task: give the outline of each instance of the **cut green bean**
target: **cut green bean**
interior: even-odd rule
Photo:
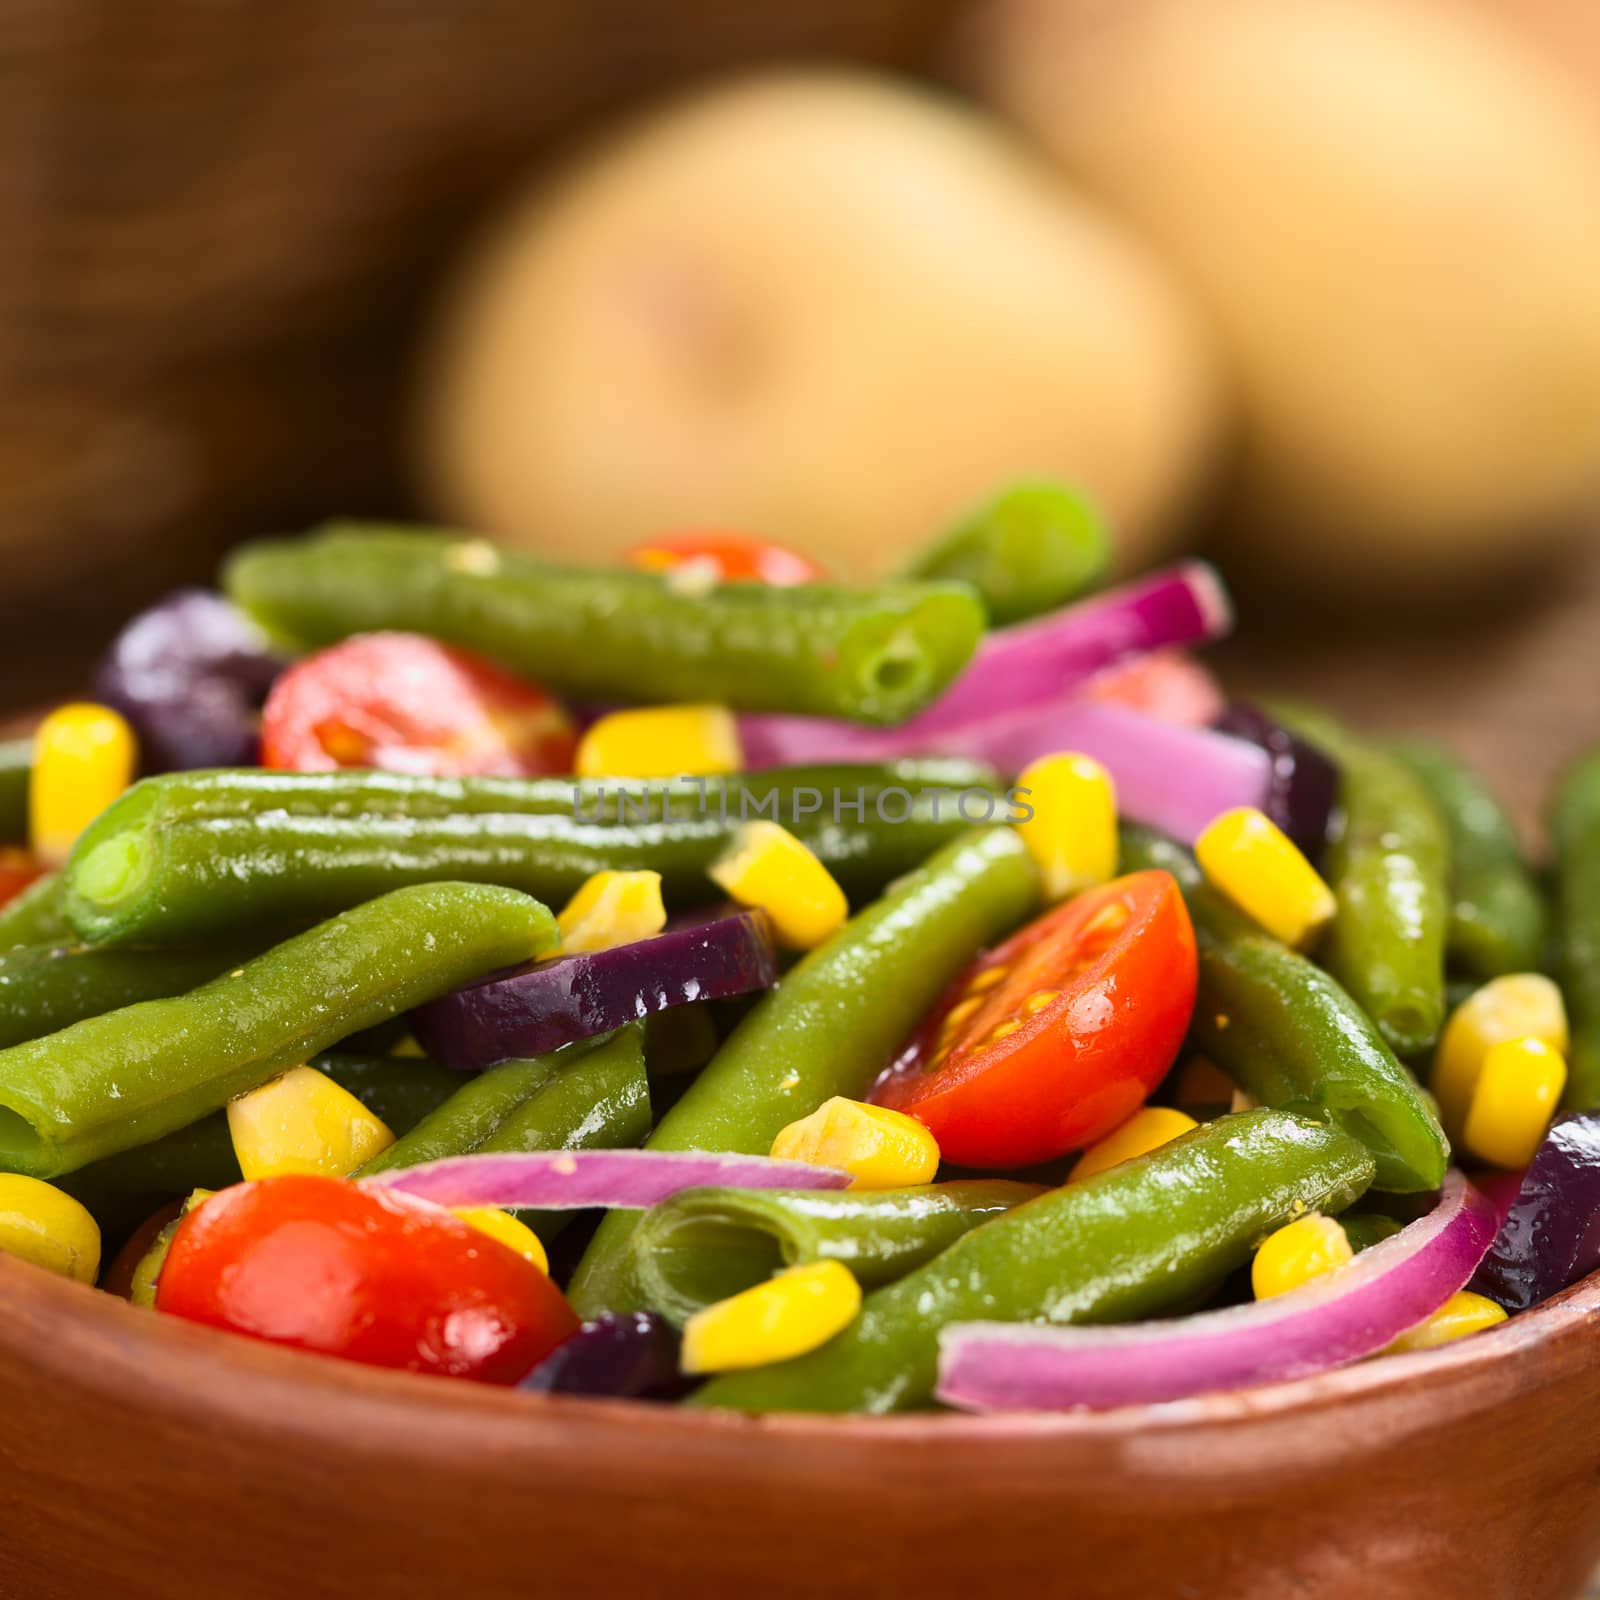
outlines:
[[[1097,510],[1080,492],[1061,483],[1042,479],[1015,482],[968,514],[933,545],[911,570],[914,577],[968,581],[982,597],[994,626],[1016,623],[1063,605],[1081,596],[1104,578],[1113,551],[1109,533]]]
[[[660,575],[615,568],[555,567],[483,540],[339,524],[310,539],[258,543],[235,554],[224,571],[228,594],[270,630],[303,646],[323,646],[357,633],[393,629],[422,633],[482,652],[557,692],[589,702],[718,702],[741,709],[807,713],[884,724],[900,722],[933,701],[970,659],[986,622],[979,598],[965,584],[904,582],[868,588],[816,585],[785,588],[747,582],[691,590]]]
[[[1426,786],[1449,830],[1451,850],[1451,904],[1447,951],[1451,965],[1485,981],[1510,973],[1538,970],[1547,929],[1544,899],[1527,865],[1511,819],[1473,771],[1444,748],[1428,741],[1399,741],[1391,748]]]
[[[508,890],[456,882],[398,890],[306,931],[186,995],[143,1003],[82,1021],[63,1031],[0,1052],[0,1168],[49,1178],[172,1132],[365,1027],[422,1003],[493,969],[530,959],[555,944],[555,919],[541,903]]]
[[[50,873],[38,879],[0,909],[0,951],[22,946],[43,945],[72,940],[75,936],[65,914],[66,899],[65,883],[61,873]]]
[[[48,1035],[90,1017],[145,1001],[179,995],[210,980],[261,949],[260,939],[190,947],[97,949],[76,945],[21,946],[0,955],[0,1049]]]
[[[1008,827],[974,829],[945,848],[801,961],[758,1002],[658,1126],[648,1148],[672,1150],[696,1149],[766,1155],[779,1129],[811,1112],[834,1094],[860,1098],[956,972],[979,950],[1006,934],[1035,908],[1039,891],[1036,871],[1018,835]],[[582,1316],[637,1306],[637,1287],[632,1281],[631,1240],[638,1213],[614,1211],[604,1219],[574,1277],[569,1295]]]
[[[29,738],[0,741],[0,845],[22,845],[28,842],[30,829],[29,804],[33,751],[33,740]]]
[[[1144,1156],[1051,1191],[967,1233],[929,1263],[868,1296],[855,1323],[814,1352],[774,1366],[724,1374],[688,1397],[687,1405],[748,1411],[890,1412],[925,1405],[934,1388],[939,1329],[969,1319],[1100,1324],[1145,1319],[1192,1304],[1245,1262],[1265,1234],[1310,1209],[1337,1214],[1361,1195],[1373,1176],[1367,1150],[1338,1128],[1274,1110],[1258,1109],[1218,1119]]]
[[[681,792],[675,804],[686,813],[641,823],[576,821],[573,785],[565,784],[565,811],[431,813],[455,791],[487,804],[493,791],[446,782],[392,792],[395,803],[376,815],[343,815],[351,791],[377,797],[385,787],[368,775],[347,789],[325,784],[293,787],[273,779],[261,787],[284,803],[263,806],[239,776],[217,784],[152,779],[125,794],[84,834],[66,870],[68,911],[78,935],[95,943],[194,942],[237,927],[304,925],[401,886],[438,881],[488,882],[522,890],[550,903],[564,902],[593,873],[604,870],[657,870],[670,903],[682,906],[717,896],[705,874],[748,812],[737,797],[764,800],[767,815],[789,807],[783,818],[828,867],[847,892],[861,899],[913,867],[969,827],[940,785],[914,800],[904,820],[885,821],[866,799],[861,818],[814,811],[796,817],[792,804],[842,792],[880,794],[895,768],[872,767],[872,778],[840,779],[838,790],[822,787],[840,768],[792,771],[766,787],[754,773],[739,785],[712,791],[705,815],[691,811]],[[204,814],[226,793],[240,798],[241,814]],[[424,815],[395,814],[402,795]],[[335,796],[333,815],[317,808],[318,799]]]
[[[635,1238],[638,1281],[645,1304],[680,1325],[699,1309],[762,1282],[779,1269],[824,1260],[841,1261],[866,1289],[881,1286],[924,1264],[973,1228],[1044,1192],[1039,1185],[999,1180],[968,1180],[896,1190],[766,1191],[709,1188],[686,1191],[653,1207],[641,1220]]]
[[[93,1162],[59,1179],[59,1185],[86,1205],[109,1238],[128,1234],[155,1209],[196,1189],[220,1189],[242,1180],[225,1113],[219,1109],[156,1140]],[[461,1075],[422,1058],[354,1055],[336,1051],[312,1058],[312,1064],[348,1090],[401,1138],[460,1087]]]
[[[1600,747],[1586,753],[1565,772],[1556,789],[1550,816],[1551,834],[1556,854],[1555,873],[1559,969],[1571,1027],[1570,1065],[1563,1104],[1574,1110],[1600,1110]]]
[[[1450,844],[1445,822],[1424,784],[1399,759],[1353,736],[1331,718],[1299,708],[1271,708],[1280,721],[1327,752],[1340,766],[1343,825],[1328,851],[1326,876],[1339,904],[1322,950],[1328,969],[1374,1021],[1391,1048],[1401,1056],[1415,1056],[1433,1047],[1445,1017],[1445,944],[1450,925]]]
[[[1130,824],[1121,833],[1122,870],[1160,867],[1173,873],[1184,892],[1195,928],[1198,958],[1198,988],[1190,1034],[1199,1048],[1260,1103],[1330,1115],[1373,1152],[1379,1188],[1406,1192],[1436,1188],[1444,1176],[1450,1150],[1432,1105],[1363,1012],[1327,971],[1270,936],[1202,882],[1192,857],[1169,840]]]

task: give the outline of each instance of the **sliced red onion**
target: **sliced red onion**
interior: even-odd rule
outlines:
[[[1046,1410],[1166,1402],[1202,1393],[1308,1376],[1372,1355],[1432,1314],[1470,1279],[1494,1234],[1494,1208],[1457,1172],[1450,1173],[1433,1212],[1358,1255],[1349,1265],[1292,1291],[1260,1302],[1168,1320],[1123,1326],[1073,1327],[986,1323],[955,1324],[940,1333],[939,1400],[967,1410]]]
[[[1600,1113],[1571,1113],[1554,1121],[1504,1212],[1498,1231],[1472,1282],[1472,1288],[1510,1310],[1521,1311],[1537,1305],[1600,1266]]]
[[[532,1057],[678,1005],[733,997],[770,987],[776,980],[776,953],[770,920],[760,911],[746,910],[676,923],[651,938],[598,951],[557,956],[490,975],[411,1012],[412,1029],[429,1057],[459,1070],[476,1072],[503,1060]]]
[[[286,664],[251,620],[219,595],[199,588],[175,591],[126,625],[96,670],[93,697],[123,713],[138,734],[143,767],[150,772],[253,764],[258,756],[258,713],[271,684]]]
[[[1258,745],[1272,757],[1272,781],[1263,811],[1315,862],[1326,844],[1339,789],[1339,768],[1324,752],[1287,729],[1260,708],[1242,701],[1229,705],[1212,723],[1216,730]]]
[[[386,1171],[359,1181],[453,1208],[490,1206],[521,1209],[647,1208],[686,1189],[709,1186],[749,1189],[836,1189],[849,1186],[851,1176],[842,1170],[801,1162],[715,1152],[592,1149],[584,1150],[468,1154]]]
[[[605,1313],[585,1325],[550,1353],[518,1386],[536,1392],[639,1399],[676,1399],[693,1386],[693,1381],[684,1377],[679,1368],[680,1337],[669,1322],[654,1311]]]
[[[1068,750],[1090,755],[1107,767],[1115,783],[1120,812],[1190,845],[1218,814],[1238,806],[1266,807],[1272,791],[1273,757],[1254,744],[1206,729],[1184,727],[1081,695],[1021,710],[1006,710],[939,728],[873,730],[824,719],[765,717],[740,719],[760,724],[744,749],[749,766],[856,761],[889,761],[917,754],[959,756],[984,762],[1012,776],[1039,756]]]
[[[1232,625],[1232,609],[1217,573],[1204,562],[1187,562],[1093,597],[1024,624],[988,633],[971,664],[934,706],[903,727],[943,725],[987,714],[997,707],[1017,708],[1051,702],[1116,663],[1159,649],[1197,644],[1224,636]]]

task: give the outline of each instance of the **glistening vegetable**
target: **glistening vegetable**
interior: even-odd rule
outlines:
[[[225,576],[229,594],[270,630],[304,645],[325,645],[357,633],[398,628],[478,650],[559,693],[586,701],[699,702],[894,723],[936,698],[972,656],[984,624],[983,607],[964,584],[903,582],[865,590],[813,584],[786,588],[744,582],[687,594],[664,578],[636,571],[551,566],[482,541],[337,525],[314,539],[253,544],[231,558]]]
[[[184,996],[152,1001],[93,1017],[55,1034],[0,1052],[0,1165],[46,1178],[168,1134],[336,1042],[483,972],[537,954],[555,939],[555,921],[543,904],[508,890],[463,884],[437,884],[395,891],[315,927]]]
[[[815,1353],[770,1369],[720,1376],[692,1395],[687,1403],[757,1412],[787,1410],[891,1412],[926,1403],[935,1386],[939,1329],[980,1317],[1010,1321],[1107,1322],[1159,1315],[1208,1292],[1246,1259],[1261,1236],[1310,1208],[1334,1214],[1355,1200],[1371,1181],[1373,1166],[1365,1149],[1336,1127],[1265,1109],[1222,1118],[1142,1157],[1039,1197],[968,1233],[931,1262],[868,1297],[855,1324]]]
[[[1037,875],[1021,841],[1008,827],[975,830],[949,845],[797,964],[779,986],[754,1007],[675,1106],[660,1120],[648,1148],[766,1153],[780,1130],[837,1094],[858,1099],[947,982],[974,953],[1007,933],[1032,911],[1038,895]],[[629,1258],[635,1216],[619,1212],[605,1218],[576,1272],[570,1291],[581,1316],[634,1308],[638,1301]]]

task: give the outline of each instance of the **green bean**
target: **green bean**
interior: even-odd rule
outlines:
[[[779,1129],[811,1112],[833,1095],[860,1097],[952,977],[977,951],[1012,930],[1035,906],[1039,890],[1035,870],[1017,834],[1007,827],[977,828],[949,845],[806,957],[757,1003],[654,1131],[649,1149],[698,1149],[766,1155]],[[614,1211],[603,1221],[573,1279],[570,1296],[582,1315],[629,1309],[636,1300],[631,1244],[637,1213]]]
[[[1428,741],[1398,741],[1391,749],[1426,786],[1449,830],[1451,853],[1451,905],[1447,953],[1453,965],[1484,981],[1509,973],[1538,970],[1547,924],[1544,900],[1523,855],[1511,820],[1474,772],[1449,751]]]
[[[236,553],[224,572],[229,595],[268,628],[305,646],[325,645],[356,633],[385,629],[414,631],[481,651],[558,692],[587,702],[716,701],[741,709],[807,713],[884,724],[900,722],[935,699],[970,659],[986,622],[978,597],[964,584],[907,582],[864,588],[739,583],[692,591],[660,575],[615,568],[557,567],[472,539],[340,524],[309,540],[263,542]]]
[[[0,909],[0,951],[24,945],[50,944],[72,939],[74,935],[65,913],[65,883],[60,873],[50,873],[40,878]]]
[[[107,1236],[119,1237],[131,1231],[155,1209],[196,1189],[221,1189],[242,1180],[224,1111],[218,1110],[153,1141],[95,1161],[61,1178],[58,1185],[86,1204]],[[353,1094],[401,1138],[461,1085],[460,1075],[419,1057],[359,1056],[336,1052],[314,1057],[311,1063]]]
[[[1587,752],[1567,769],[1557,786],[1551,807],[1550,830],[1556,853],[1555,877],[1560,977],[1570,1017],[1572,1035],[1564,1103],[1571,1109],[1600,1110],[1600,747]]]
[[[81,1021],[57,1033],[0,1051],[0,1168],[49,1178],[169,1133],[365,1027],[424,1002],[490,970],[534,957],[556,941],[555,919],[542,904],[507,890],[455,883],[396,890],[301,934],[184,996],[149,1001]]]
[[[1044,1192],[1039,1185],[998,1180],[968,1180],[894,1190],[764,1191],[711,1188],[685,1191],[646,1212],[635,1235],[638,1282],[646,1305],[679,1324],[705,1306],[766,1280],[777,1269],[824,1260],[842,1261],[865,1288],[881,1286],[924,1264],[974,1227]]]
[[[1125,826],[1121,835],[1123,871],[1156,866],[1173,872],[1184,892],[1196,930],[1199,983],[1190,1034],[1199,1048],[1262,1104],[1330,1115],[1371,1150],[1377,1163],[1376,1186],[1388,1190],[1430,1190],[1443,1180],[1449,1149],[1433,1107],[1364,1013],[1325,970],[1270,936],[1202,882],[1192,858],[1180,847],[1140,827]]]
[[[1417,1055],[1433,1046],[1444,1020],[1445,942],[1450,923],[1450,845],[1445,823],[1426,788],[1400,760],[1349,734],[1330,718],[1302,709],[1273,708],[1280,721],[1324,749],[1340,765],[1343,826],[1328,851],[1327,876],[1339,904],[1322,952],[1329,970],[1373,1020],[1392,1049],[1401,1056]]]
[[[1143,1319],[1191,1305],[1244,1263],[1264,1235],[1309,1209],[1337,1213],[1361,1195],[1372,1177],[1371,1157],[1339,1128],[1273,1110],[1259,1109],[1221,1118],[1143,1156],[1044,1194],[967,1233],[927,1264],[868,1296],[855,1322],[813,1353],[774,1366],[721,1375],[690,1396],[686,1404],[749,1411],[891,1412],[927,1404],[935,1384],[938,1331],[951,1323],[976,1319],[1101,1324]]]
[[[33,750],[33,740],[29,738],[0,741],[0,844],[19,845],[27,843],[30,831],[29,804]]]
[[[1358,1253],[1395,1235],[1401,1230],[1402,1224],[1394,1218],[1378,1213],[1366,1213],[1358,1215],[1347,1214],[1338,1220],[1353,1250]]]
[[[984,600],[992,625],[1015,623],[1063,605],[1083,595],[1106,575],[1112,551],[1109,533],[1099,513],[1079,491],[1048,479],[1016,481],[968,514],[933,545],[910,570],[915,577],[962,580],[971,584]]]
[[[245,940],[202,947],[97,949],[74,945],[21,946],[0,955],[0,1049],[53,1033],[84,1019],[140,1002],[181,994],[219,975],[261,948],[260,940]]]
[[[216,799],[216,789],[181,787],[176,794],[200,794],[196,804],[179,803],[165,780],[151,780],[120,798],[82,837],[66,870],[68,911],[78,935],[95,943],[197,941],[241,925],[270,927],[311,922],[395,888],[433,881],[492,882],[560,904],[595,871],[652,869],[661,872],[665,896],[675,905],[702,903],[714,893],[705,873],[741,821],[742,808],[633,824],[582,822],[565,813],[472,811],[456,815],[330,815],[275,807],[230,815],[195,815]],[[967,828],[955,806],[937,793],[914,800],[905,820],[809,818],[789,821],[849,893],[861,897],[910,869]],[[773,805],[801,789],[788,779],[767,790]],[[420,791],[431,807],[441,790]],[[753,774],[742,793],[760,793]]]

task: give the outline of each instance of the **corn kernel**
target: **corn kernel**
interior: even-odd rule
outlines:
[[[1068,1181],[1078,1181],[1159,1148],[1199,1125],[1195,1120],[1182,1111],[1166,1107],[1144,1107],[1099,1141],[1085,1149],[1070,1171]]]
[[[839,1168],[852,1174],[852,1187],[863,1189],[892,1189],[931,1182],[939,1166],[940,1152],[933,1134],[920,1122],[904,1113],[835,1096],[808,1116],[783,1127],[771,1143],[771,1157]]]
[[[562,935],[561,952],[578,953],[605,949],[651,937],[664,929],[666,918],[658,871],[602,871],[587,878],[556,918]]]
[[[516,1217],[497,1206],[453,1208],[455,1215],[479,1231],[501,1243],[548,1275],[549,1269],[548,1257],[543,1243],[535,1233]]]
[[[713,775],[740,771],[744,762],[735,720],[729,709],[716,705],[679,705],[621,711],[600,717],[582,737],[575,756],[576,773],[582,777],[664,778],[687,774]]]
[[[0,1174],[0,1252],[14,1255],[43,1268],[82,1283],[93,1284],[98,1276],[101,1248],[100,1230],[91,1214],[79,1201],[52,1185],[35,1178],[14,1174]]]
[[[298,1066],[227,1104],[227,1119],[234,1150],[244,1179],[252,1180],[299,1172],[344,1177],[394,1143],[394,1134],[354,1096],[323,1073],[308,1066]]]
[[[1355,1255],[1346,1233],[1336,1220],[1316,1212],[1311,1212],[1276,1230],[1258,1247],[1252,1265],[1252,1287],[1256,1300],[1263,1300],[1291,1290],[1349,1263]]]
[[[1433,1315],[1392,1342],[1383,1353],[1400,1353],[1431,1349],[1506,1321],[1507,1312],[1492,1300],[1470,1291],[1463,1290],[1455,1294]]]
[[[790,1268],[766,1282],[702,1309],[687,1320],[683,1330],[681,1363],[684,1373],[698,1374],[761,1366],[790,1359],[818,1348],[849,1324],[860,1307],[861,1291],[854,1277],[840,1262],[828,1260]]]
[[[1026,796],[1034,815],[1016,826],[1040,874],[1047,899],[1060,900],[1086,888],[1109,881],[1116,875],[1119,851],[1115,789],[1108,771],[1096,761],[1082,754],[1060,753],[1036,759],[1019,774],[1015,788]]]
[[[1557,1109],[1566,1082],[1567,1068],[1563,1057],[1540,1039],[1505,1040],[1492,1046],[1485,1055],[1465,1119],[1463,1142],[1474,1155],[1492,1165],[1508,1169],[1523,1168],[1531,1161]]]
[[[1441,1037],[1429,1079],[1447,1132],[1454,1141],[1461,1138],[1471,1100],[1488,1050],[1498,1043],[1525,1038],[1537,1039],[1564,1057],[1569,1045],[1568,1022],[1561,990],[1547,976],[1525,972],[1497,978],[1477,989],[1452,1012]]]
[[[803,950],[815,947],[833,934],[848,917],[848,904],[844,893],[826,867],[807,846],[776,822],[757,820],[742,824],[709,870],[710,879],[740,904],[767,911],[779,940],[788,947]]]
[[[1242,807],[1225,812],[1208,825],[1195,843],[1195,854],[1208,881],[1269,932],[1293,948],[1305,947],[1337,910],[1336,897],[1297,846],[1267,817],[1256,808]]]
[[[82,830],[130,785],[137,765],[137,743],[129,725],[115,710],[89,703],[72,703],[59,708],[44,719],[35,735],[29,797],[31,843],[35,854],[50,866],[61,865]]]

